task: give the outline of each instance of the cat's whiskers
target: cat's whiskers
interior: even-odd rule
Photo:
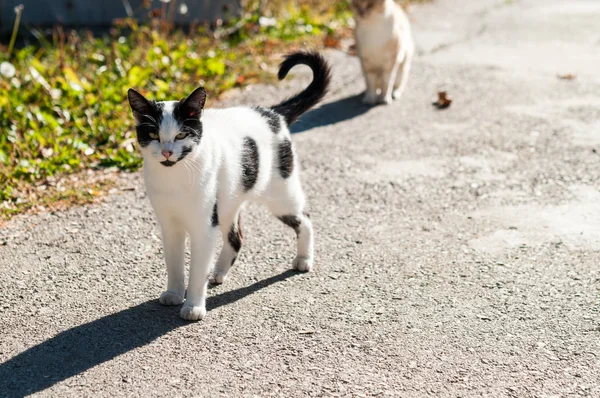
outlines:
[[[191,189],[193,182],[193,175],[191,170],[184,158],[184,160],[180,163],[182,163],[186,171],[186,172],[188,179],[189,182],[188,182],[190,189]]]
[[[200,175],[202,171],[200,165],[197,160],[192,159],[188,158],[184,158],[183,161],[184,161],[189,165],[193,172],[193,176],[195,179],[195,172],[198,172]]]
[[[198,162],[199,162],[198,160],[194,160],[186,158],[183,160],[187,160],[188,164],[196,171],[199,173],[203,172],[202,171],[201,166]]]

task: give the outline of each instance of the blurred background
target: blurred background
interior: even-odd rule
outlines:
[[[0,0],[1,10],[0,31],[5,34],[11,32],[13,26],[14,16],[13,9],[22,3],[28,9],[23,15],[21,20],[22,24],[50,27],[59,23],[64,26],[99,30],[110,26],[116,18],[134,17],[144,21],[148,19],[147,9],[163,9],[170,14],[171,20],[181,25],[197,22],[214,22],[220,19],[241,15],[242,5],[239,0],[181,0],[177,1],[147,0],[107,0],[100,2],[91,2],[87,0],[56,0],[52,1],[38,0],[21,1],[17,0]]]

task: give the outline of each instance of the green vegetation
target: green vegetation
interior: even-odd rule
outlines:
[[[297,47],[322,47],[323,38],[328,35],[328,41],[346,27],[350,12],[346,1],[326,2],[315,0],[280,1],[271,2],[255,1],[247,5],[247,12],[241,20],[233,20],[213,32],[204,27],[194,27],[186,31],[173,29],[166,16],[159,10],[140,10],[155,15],[149,23],[141,25],[133,19],[117,20],[109,35],[97,37],[88,32],[67,32],[57,28],[52,38],[47,39],[40,36],[39,45],[12,49],[12,43],[0,47],[0,219],[40,204],[51,205],[57,201],[77,203],[93,199],[104,184],[93,179],[89,185],[79,184],[75,190],[67,177],[80,175],[84,170],[108,168],[135,170],[141,166],[141,160],[135,148],[135,134],[126,97],[127,88],[133,87],[158,100],[181,98],[199,85],[205,86],[212,104],[225,90],[253,83],[273,81],[275,77],[270,68],[280,62],[281,55]]]

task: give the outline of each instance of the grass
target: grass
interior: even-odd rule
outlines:
[[[39,36],[39,43],[14,50],[0,44],[0,204],[0,219],[34,208],[51,208],[70,203],[85,203],[97,197],[93,192],[104,192],[107,185],[94,179],[88,184],[71,182],[70,178],[88,170],[136,170],[143,164],[136,148],[133,122],[126,100],[126,89],[133,87],[158,100],[182,98],[198,85],[205,86],[213,104],[225,90],[260,82],[271,82],[276,78],[272,68],[281,60],[281,55],[297,47],[321,47],[325,36],[330,38],[346,25],[350,16],[348,3],[341,1],[329,6],[318,0],[251,2],[245,6],[248,12],[241,19],[233,20],[213,31],[205,27],[191,27],[186,30],[174,30],[162,10],[141,9],[142,13],[154,13],[150,22],[141,25],[134,19],[117,20],[108,35],[97,37],[88,32],[69,32],[56,28],[51,39]]]

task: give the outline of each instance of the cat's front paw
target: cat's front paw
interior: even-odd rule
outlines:
[[[292,265],[293,269],[302,272],[310,272],[313,266],[313,260],[310,258],[299,256],[297,256],[293,261]]]
[[[191,321],[197,321],[201,320],[205,317],[207,312],[205,306],[192,306],[184,305],[180,311],[180,317],[186,320]]]
[[[209,279],[209,284],[212,285],[219,285],[224,283],[227,278],[227,274],[223,273],[214,273]]]
[[[366,93],[363,98],[362,101],[364,104],[369,105],[375,105],[377,102],[377,95],[372,93]]]
[[[393,97],[390,95],[386,96],[383,96],[379,98],[378,97],[377,103],[379,104],[388,105],[392,103],[393,101]]]
[[[184,300],[183,296],[177,293],[170,291],[167,290],[162,293],[159,298],[159,302],[163,305],[171,306],[178,305],[182,304]]]

